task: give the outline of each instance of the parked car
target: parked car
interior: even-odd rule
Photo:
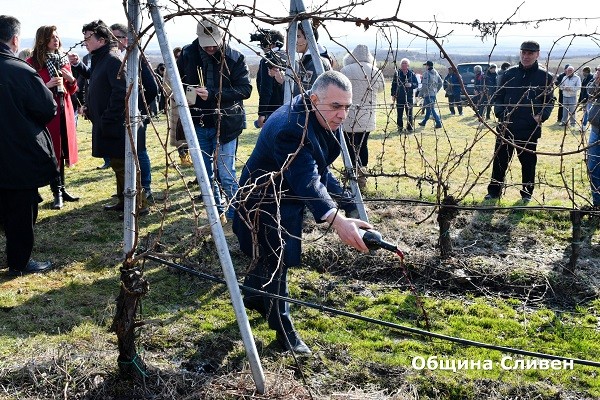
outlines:
[[[482,68],[482,73],[485,74],[490,64],[486,61],[481,62],[461,63],[456,65],[458,72],[461,75],[466,91],[471,98],[474,94],[474,76],[475,78],[474,67],[479,64]],[[461,95],[461,98],[466,99],[464,95]]]

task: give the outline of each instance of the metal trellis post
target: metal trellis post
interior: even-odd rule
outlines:
[[[134,157],[137,149],[137,130],[139,117],[138,100],[139,87],[138,85],[139,49],[137,45],[134,45],[128,54],[126,71],[127,75],[127,87],[131,88],[128,105],[129,109],[129,119],[127,122],[128,129],[131,129],[132,140],[127,136],[125,140],[125,176],[124,199],[124,246],[123,251],[126,256],[133,248],[135,238],[136,216],[135,211],[138,192],[136,188],[137,183],[136,174],[136,165]],[[135,0],[130,0],[128,3],[128,17],[129,27],[127,35],[130,44],[134,44],[140,27],[139,11],[140,9],[139,1]]]
[[[262,394],[265,392],[265,379],[264,375],[243,302],[227,244],[214,199],[212,188],[205,168],[190,112],[173,53],[164,28],[164,23],[156,0],[149,0],[148,3],[168,76],[172,83],[173,99],[177,107],[196,174],[200,187],[206,211],[228,289],[240,332],[246,351],[254,381],[258,392]]]
[[[361,220],[368,222],[368,218],[358,183],[356,177],[356,170],[352,165],[348,147],[345,141],[343,131],[341,130],[341,135],[338,139],[340,144],[342,156],[346,174],[349,178],[350,184],[359,215]],[[292,20],[289,26],[287,40],[288,38],[287,49],[290,68],[294,68],[295,64],[297,21]],[[311,53],[316,60],[320,57],[317,43],[309,20],[306,19],[301,22],[309,47]],[[286,72],[286,80],[284,90],[284,105],[292,100],[292,91],[293,87],[292,74]],[[294,16],[306,11],[303,0],[290,0],[290,16]],[[318,75],[322,74],[324,70],[322,63],[318,62],[314,62],[315,70]]]

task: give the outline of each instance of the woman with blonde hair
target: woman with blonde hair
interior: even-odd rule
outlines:
[[[71,166],[78,161],[78,152],[74,112],[71,95],[77,91],[77,82],[71,71],[67,56],[61,49],[61,43],[56,26],[41,26],[37,31],[34,45],[31,56],[27,60],[36,70],[53,94],[57,107],[57,112],[55,116],[47,125],[53,144],[60,171],[58,178],[50,184],[54,196],[53,209],[61,209],[63,205],[63,200],[71,202],[78,201],[79,197],[73,196],[64,189],[64,165]]]
[[[23,48],[25,49],[20,50],[18,54],[18,57],[23,60],[27,60],[31,55],[32,50],[29,48]]]

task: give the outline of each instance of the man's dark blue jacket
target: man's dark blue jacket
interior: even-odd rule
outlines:
[[[293,99],[293,103],[282,106],[273,113],[262,128],[255,147],[244,168],[240,179],[239,206],[234,222],[234,231],[238,237],[241,249],[249,256],[256,256],[280,250],[281,236],[285,241],[284,261],[288,267],[300,264],[302,224],[305,206],[309,208],[317,222],[324,222],[320,219],[332,208],[340,208],[347,211],[357,208],[328,167],[340,155],[339,137],[342,130],[330,131],[320,125],[315,114],[311,109],[309,95],[298,95]],[[257,238],[260,246],[259,254],[254,254],[253,240]],[[246,224],[247,220],[252,224],[251,228]],[[278,230],[280,224],[283,230]]]

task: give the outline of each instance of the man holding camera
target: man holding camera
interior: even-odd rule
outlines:
[[[284,95],[283,78],[280,72],[280,68],[285,68],[287,61],[287,57],[285,53],[282,49],[284,42],[283,34],[276,30],[266,30],[260,29],[257,33],[251,34],[250,41],[259,41],[261,48],[265,54],[260,61],[256,81],[259,94],[258,120],[254,123],[257,128],[261,128],[268,117],[279,107],[283,104]]]

